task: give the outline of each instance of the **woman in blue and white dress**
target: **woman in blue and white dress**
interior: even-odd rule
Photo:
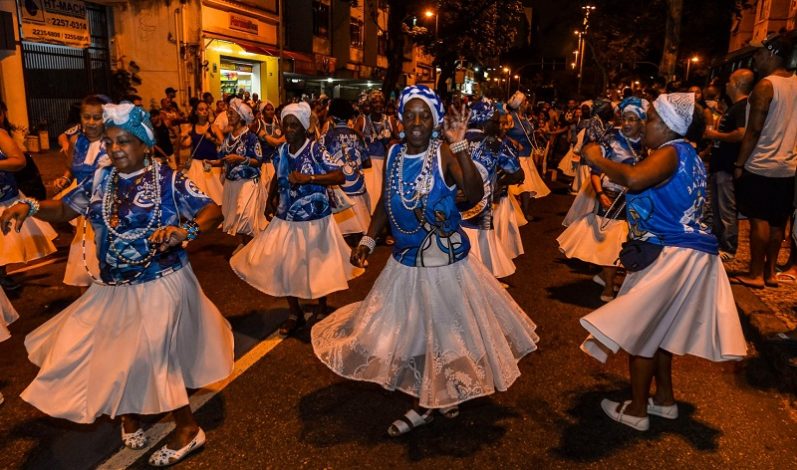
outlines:
[[[611,353],[624,349],[630,357],[631,400],[620,403],[605,399],[601,403],[602,410],[612,419],[640,431],[646,431],[650,425],[648,415],[671,419],[679,417],[672,384],[672,355],[692,355],[714,361],[742,360],[747,348],[729,282],[718,253],[718,243],[703,219],[706,200],[706,171],[695,150],[684,137],[701,138],[705,125],[701,108],[695,105],[694,93],[661,94],[649,110],[645,133],[645,144],[653,150],[644,160],[633,166],[603,158],[600,152],[586,150],[583,154],[589,163],[603,172],[614,181],[628,188],[626,208],[631,240],[644,256],[638,257],[636,269],[628,274],[616,299],[581,319],[581,324],[590,334],[580,348],[603,363]],[[651,381],[656,380],[656,393],[650,397]]]
[[[386,189],[376,210],[367,236],[352,250],[351,261],[361,267],[375,245],[374,237],[389,223],[396,239],[392,256],[364,301],[343,307],[314,326],[311,336],[315,355],[334,372],[349,379],[376,383],[391,391],[398,390],[417,398],[417,404],[387,429],[391,436],[397,436],[432,421],[434,409],[449,417],[457,416],[459,403],[507,389],[519,377],[518,360],[536,348],[535,325],[482,264],[468,256],[470,244],[460,225],[460,214],[454,201],[460,188],[471,205],[480,202],[484,192],[482,179],[468,152],[469,144],[464,138],[468,117],[464,109],[447,126],[447,139],[456,143],[447,145],[440,141],[439,128],[443,118],[443,105],[435,93],[423,85],[405,88],[401,95],[399,110],[407,142],[391,147],[385,168]]]
[[[219,207],[180,173],[150,159],[154,138],[147,112],[129,103],[104,106],[106,143],[113,165],[98,169],[94,177],[85,179],[60,200],[22,199],[0,216],[0,227],[4,233],[17,229],[30,216],[54,222],[66,222],[83,213],[94,227],[100,262],[100,276],[79,299],[28,335],[25,340],[29,359],[41,369],[20,397],[48,415],[80,423],[92,423],[101,415],[122,416],[122,442],[133,450],[147,447],[139,415],[172,412],[177,427],[173,435],[148,461],[155,466],[172,465],[203,445],[206,437],[194,419],[188,403],[188,389],[197,389],[229,377],[233,367],[233,339],[230,325],[201,290],[182,244],[217,226],[221,219]]]
[[[267,227],[268,222],[263,213],[266,201],[266,192],[260,183],[263,155],[261,146],[257,136],[248,127],[254,118],[251,108],[238,98],[230,100],[227,116],[231,130],[224,139],[218,151],[218,159],[210,162],[211,166],[223,166],[225,177],[222,205],[222,212],[224,219],[222,230],[229,235],[241,235],[242,245]]]
[[[380,90],[375,90],[370,93],[368,101],[369,105],[369,112],[360,115],[355,123],[355,127],[364,137],[368,150],[368,156],[372,164],[371,168],[365,169],[366,185],[369,189],[369,195],[371,211],[375,210],[377,201],[381,196],[383,188],[383,177],[385,161],[388,149],[392,142],[397,140],[399,126],[390,115],[384,114],[386,101],[384,95]]]
[[[561,251],[569,258],[575,258],[603,267],[603,272],[592,279],[604,287],[600,299],[606,303],[614,298],[615,284],[620,251],[628,236],[628,226],[625,215],[625,193],[627,189],[613,181],[604,173],[593,167],[591,171],[591,182],[596,200],[594,205],[596,210],[588,213],[570,224],[567,228],[557,239]],[[602,157],[622,164],[635,165],[644,157],[643,129],[648,105],[648,101],[637,98],[629,98],[620,103],[622,114],[622,127],[612,129],[601,138],[599,145],[587,146],[584,151],[599,152]]]
[[[471,255],[483,263],[497,279],[512,275],[516,269],[511,256],[505,245],[498,239],[493,222],[493,204],[494,196],[499,184],[498,180],[500,172],[503,185],[514,184],[523,180],[523,172],[508,143],[500,139],[500,116],[493,104],[485,100],[474,102],[471,108],[470,127],[465,136],[470,145],[471,157],[482,178],[484,186],[484,195],[481,201],[474,206],[465,208],[462,212],[462,228],[469,238],[471,246]]]
[[[539,174],[532,156],[534,148],[533,136],[535,132],[530,121],[522,112],[528,102],[525,93],[518,91],[507,101],[508,113],[512,120],[512,126],[507,132],[507,136],[513,140],[518,148],[519,161],[524,172],[524,179],[522,183],[513,186],[509,189],[513,194],[519,196],[523,215],[528,220],[533,220],[531,213],[531,198],[541,198],[547,196],[551,192]]]
[[[22,225],[19,232],[0,233],[0,286],[10,290],[22,287],[7,276],[6,270],[8,265],[22,263],[27,263],[44,257],[55,252],[56,248],[52,242],[58,235],[47,222],[32,220]],[[5,128],[0,127],[0,214],[17,202],[21,195],[14,177],[14,173],[23,169],[26,164],[24,155]]]
[[[260,141],[263,155],[263,163],[261,166],[261,183],[267,194],[274,173],[273,158],[276,153],[277,149],[285,140],[278,117],[275,114],[276,109],[271,101],[265,99],[259,105],[260,114],[256,122],[249,127],[258,137]]]
[[[59,193],[54,199],[59,199],[85,179],[92,178],[97,167],[111,165],[103,141],[104,130],[102,106],[108,102],[100,96],[91,95],[83,99],[80,106],[80,124],[78,130],[69,137],[69,147],[71,151],[69,166],[65,174],[54,181],[54,189]],[[71,243],[63,281],[67,285],[86,287],[92,284],[92,276],[96,277],[100,273],[92,225],[82,215],[72,221],[77,231]]]
[[[272,217],[268,227],[231,258],[230,265],[239,277],[258,290],[274,297],[287,297],[290,311],[288,319],[280,326],[279,333],[286,337],[305,324],[305,318],[298,299],[320,299],[315,317],[324,315],[326,311],[326,296],[334,292],[348,289],[348,281],[363,272],[349,263],[349,249],[332,215],[328,193],[328,186],[342,184],[345,180],[339,161],[334,160],[322,146],[306,137],[311,113],[309,105],[303,102],[286,106],[281,114],[286,143],[281,146],[274,158],[275,175],[270,188],[266,213]]]
[[[345,235],[365,234],[370,224],[372,211],[364,174],[364,170],[372,166],[362,137],[347,124],[354,115],[354,110],[351,104],[346,100],[336,98],[330,103],[329,114],[332,124],[325,134],[321,136],[319,142],[330,155],[332,159],[338,161],[346,180],[340,187],[353,204],[350,208],[335,213],[334,217],[341,231]]]
[[[212,166],[210,161],[217,159],[217,147],[223,140],[222,133],[209,121],[209,105],[201,100],[194,106],[188,119],[189,123],[183,126],[181,146],[190,150],[187,166],[184,170],[185,175],[194,182],[201,191],[212,199],[217,205],[221,205],[223,201],[223,190],[221,168]]]

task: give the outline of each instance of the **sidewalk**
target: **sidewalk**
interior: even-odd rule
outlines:
[[[778,288],[752,289],[739,285],[732,285],[735,300],[749,334],[759,352],[774,368],[782,380],[782,390],[797,394],[797,337],[793,336],[790,341],[779,335],[797,330],[797,283],[781,282]],[[739,223],[739,246],[735,260],[724,263],[729,276],[747,271],[750,259],[749,248],[749,222],[742,219]],[[785,263],[789,255],[788,240],[783,243],[779,257],[779,264]]]

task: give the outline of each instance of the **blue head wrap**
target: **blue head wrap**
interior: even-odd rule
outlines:
[[[622,113],[628,112],[632,112],[637,115],[638,119],[644,120],[648,117],[646,113],[649,105],[649,101],[636,97],[627,97],[618,105]]]
[[[131,103],[123,103],[121,104],[107,104],[103,105],[103,119],[106,127],[119,127],[132,134],[149,147],[155,146],[154,132],[149,113],[140,107],[136,106]]]
[[[401,93],[399,101],[398,116],[400,120],[403,119],[403,115],[406,104],[413,99],[419,99],[425,102],[429,107],[432,112],[434,123],[434,127],[438,127],[444,116],[445,112],[442,102],[433,90],[423,85],[407,86]]]
[[[486,99],[482,99],[474,102],[471,106],[471,116],[469,121],[469,125],[478,126],[482,126],[493,117],[498,110],[494,103]]]

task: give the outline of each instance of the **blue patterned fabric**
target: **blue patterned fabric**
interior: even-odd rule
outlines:
[[[85,179],[93,177],[95,170],[100,166],[110,165],[110,161],[104,143],[101,139],[92,143],[82,132],[79,132],[76,139],[70,167],[73,176],[79,183]]]
[[[285,143],[281,145],[274,159],[274,163],[279,194],[279,202],[276,217],[288,221],[304,221],[317,220],[332,215],[326,186],[312,184],[294,185],[289,182],[288,175],[294,171],[309,175],[321,175],[341,169],[340,161],[334,160],[326,150],[315,142],[306,139],[304,144],[294,156],[289,151],[289,144]]]
[[[385,158],[394,130],[387,115],[384,115],[380,121],[373,121],[370,114],[364,117],[364,122],[362,132],[367,148],[368,155],[372,158]]]
[[[245,162],[235,165],[224,164],[225,179],[233,181],[247,179],[259,179],[261,172],[261,165],[263,161],[262,149],[259,140],[256,135],[245,128],[242,134],[235,139],[231,133],[226,136],[218,152],[218,158],[220,159],[230,154],[234,154],[258,160],[258,165],[252,166]]]
[[[427,104],[432,112],[434,120],[434,127],[440,125],[445,114],[445,110],[442,101],[434,91],[428,87],[423,85],[415,85],[404,88],[400,95],[398,113],[399,120],[403,120],[404,109],[407,103],[413,99],[421,99]]]
[[[718,254],[718,241],[704,222],[704,213],[706,201],[706,171],[694,148],[687,142],[681,140],[671,144],[675,147],[678,157],[678,170],[665,184],[647,189],[638,193],[627,193],[627,202],[626,213],[630,228],[630,237],[659,245],[689,248],[712,254]]]
[[[329,128],[326,134],[321,137],[319,143],[329,154],[332,160],[338,162],[345,176],[345,183],[340,187],[349,195],[362,195],[366,193],[365,179],[362,168],[363,162],[368,157],[364,142],[358,134],[344,122]]]
[[[102,280],[107,283],[122,283],[141,284],[182,268],[188,261],[187,254],[181,246],[156,254],[147,266],[130,265],[121,260],[116,253],[122,253],[127,259],[136,260],[144,259],[151,248],[147,239],[155,230],[154,226],[145,236],[134,241],[128,241],[111,234],[103,219],[103,199],[110,179],[112,167],[101,167],[92,177],[84,180],[61,200],[77,212],[87,217],[94,229]],[[213,201],[201,192],[190,179],[164,165],[157,165],[161,188],[161,226],[180,225],[181,221],[193,219],[199,212]],[[145,228],[153,213],[154,202],[148,199],[143,190],[144,184],[151,181],[151,173],[145,169],[129,175],[120,175],[116,191],[121,201],[118,208],[119,225],[114,229],[121,233],[128,233]]]
[[[397,261],[407,266],[416,267],[433,267],[449,265],[466,258],[471,246],[467,236],[460,227],[461,217],[455,203],[457,188],[447,186],[439,167],[439,150],[433,161],[431,171],[433,181],[431,190],[415,210],[408,210],[402,202],[399,192],[399,177],[403,180],[406,192],[422,170],[425,153],[415,156],[404,156],[403,174],[398,174],[398,161],[402,145],[394,145],[388,157],[385,189],[387,193],[386,209],[395,241],[392,254]],[[405,194],[404,198],[409,198],[412,194]]]
[[[473,103],[470,108],[471,114],[469,122],[469,126],[476,126],[481,127],[494,116],[497,111],[495,104],[486,99],[482,99]]]
[[[18,197],[19,193],[16,180],[11,172],[0,171],[0,203],[2,203]],[[7,156],[0,151],[0,160],[7,160]]]
[[[514,110],[510,112],[514,124],[512,128],[507,131],[506,135],[517,142],[521,147],[519,153],[519,157],[523,158],[531,156],[532,151],[532,145],[530,138],[533,133],[533,126],[527,118],[521,118]]]
[[[142,108],[131,103],[123,103],[119,104],[107,104],[103,105],[103,117],[106,128],[113,127],[118,127],[135,136],[140,140],[148,147],[152,147],[155,145],[154,130],[149,113]]]
[[[481,201],[473,207],[464,209],[465,204],[460,205],[463,226],[470,228],[488,230],[493,228],[492,217],[493,196],[495,193],[499,168],[509,174],[515,173],[521,169],[518,158],[515,154],[509,141],[505,139],[498,146],[497,150],[493,150],[489,144],[485,141],[483,132],[471,129],[465,135],[470,144],[470,151],[471,157],[484,182],[484,195]]]

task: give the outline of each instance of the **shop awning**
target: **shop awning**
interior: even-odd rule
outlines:
[[[236,44],[247,52],[254,54],[257,54],[271,56],[279,56],[279,49],[275,46],[263,43],[257,43],[214,33],[203,32],[204,36],[209,39],[223,41]]]

